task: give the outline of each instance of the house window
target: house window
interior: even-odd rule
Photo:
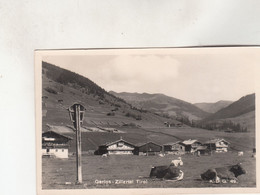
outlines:
[[[123,147],[124,144],[122,142],[118,142],[120,143],[117,143],[118,148],[119,147]]]
[[[62,152],[64,152],[64,149],[62,149]]]
[[[49,151],[49,149],[46,149],[47,154]]]
[[[58,152],[58,149],[54,150],[57,152]]]

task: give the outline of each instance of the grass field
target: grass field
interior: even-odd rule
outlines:
[[[202,156],[186,155],[182,156],[184,164],[181,168],[184,173],[184,180],[175,182],[148,178],[152,166],[163,165],[169,165],[172,159],[177,158],[177,156],[169,155],[164,157],[152,156],[138,156],[134,155],[128,156],[120,155],[110,156],[106,158],[102,158],[101,156],[87,155],[83,155],[82,159],[83,179],[83,185],[75,185],[76,177],[76,165],[75,156],[72,156],[67,159],[43,158],[42,165],[42,189],[60,189],[105,188],[185,188],[226,187],[256,187],[256,165],[255,159],[251,157],[251,153],[245,153],[243,157],[238,157],[236,152],[227,152],[229,153],[215,154],[208,156]],[[247,174],[238,177],[240,183],[234,184],[214,184],[200,180],[200,174],[210,168],[231,165],[239,162],[242,162]]]

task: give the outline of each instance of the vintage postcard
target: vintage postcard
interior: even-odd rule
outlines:
[[[259,192],[259,167],[257,163],[257,157],[259,134],[257,130],[258,91],[259,57],[259,47],[210,47],[206,48],[101,49],[73,50],[43,50],[35,51],[35,68],[37,159],[37,194],[97,194],[146,194],[239,193]]]

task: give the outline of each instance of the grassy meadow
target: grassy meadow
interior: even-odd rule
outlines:
[[[76,163],[75,156],[71,156],[67,159],[43,158],[42,161],[42,189],[74,189],[97,188],[195,188],[218,187],[231,187],[235,188],[240,187],[256,187],[256,165],[255,159],[251,157],[251,152],[246,152],[243,156],[239,157],[236,152],[230,152],[227,153],[215,154],[207,156],[183,155],[182,157],[184,164],[181,169],[184,173],[184,180],[175,182],[149,178],[150,171],[152,166],[165,165],[169,165],[172,159],[178,158],[173,155],[168,155],[164,157],[154,156],[139,156],[133,155],[129,156],[119,155],[109,156],[106,158],[100,156],[90,155],[82,155],[83,185],[75,185],[76,177]],[[248,174],[238,176],[239,183],[233,184],[229,183],[225,184],[214,184],[200,180],[200,174],[206,171],[207,169],[235,164],[241,161]]]

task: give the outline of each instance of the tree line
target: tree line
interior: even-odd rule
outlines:
[[[189,117],[185,116],[177,116],[176,119],[178,121],[189,126],[199,128],[210,130],[217,130],[229,132],[247,132],[248,130],[246,126],[243,126],[239,123],[235,123],[230,120],[218,121],[219,122],[212,121],[208,122],[192,120],[189,120]]]
[[[81,88],[81,91],[87,94],[93,94],[98,96],[102,98],[104,98],[104,96],[107,92],[102,88],[100,87],[95,83],[87,78],[84,77],[76,73],[60,68],[54,65],[50,64],[46,62],[42,62],[42,67],[48,70],[46,71],[43,70],[42,73],[46,75],[47,77],[48,78],[54,81],[64,85],[70,85],[75,88]]]

